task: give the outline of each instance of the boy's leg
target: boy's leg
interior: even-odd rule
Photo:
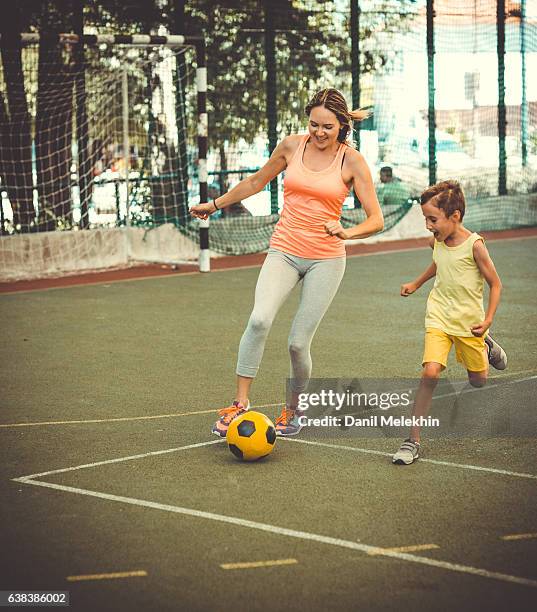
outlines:
[[[422,361],[423,368],[422,375],[413,408],[412,416],[426,416],[430,409],[432,397],[441,373],[447,366],[447,359],[453,343],[453,337],[448,335],[444,331],[434,328],[427,328],[425,334],[424,351]],[[420,427],[412,427],[410,431],[410,439],[419,442],[420,440]]]
[[[447,360],[452,344],[452,338],[440,329],[427,328],[425,336],[424,352],[422,361],[423,367],[422,375],[412,410],[412,417],[426,417],[430,409],[433,394],[438,382],[441,373],[447,364]],[[408,436],[392,459],[393,463],[407,465],[412,463],[419,457],[420,439],[420,426],[412,425]]]
[[[454,337],[454,341],[457,360],[467,369],[468,379],[471,386],[476,388],[483,387],[487,381],[489,370],[488,350],[484,337]]]
[[[412,413],[412,417],[426,417],[430,409],[433,394],[438,382],[441,373],[444,368],[442,364],[434,362],[424,363],[422,375],[414,403]],[[409,436],[402,444],[397,452],[393,455],[392,462],[396,464],[405,465],[409,465],[419,458],[420,440],[420,426],[416,425],[411,425]]]
[[[470,387],[479,388],[485,386],[489,372],[487,350],[483,337],[453,337],[456,353],[457,361],[466,368]],[[465,394],[473,389],[465,386],[459,393],[455,402],[452,408],[450,419],[450,425],[454,425],[459,418],[460,410],[464,405]]]
[[[422,375],[414,403],[412,413],[412,417],[426,417],[431,407],[432,397],[444,366],[440,363],[432,362],[424,363]],[[410,428],[409,439],[418,443],[420,442],[420,426],[414,425]]]
[[[469,382],[472,387],[479,388],[484,387],[487,381],[488,375],[488,369],[481,371],[475,371],[467,370],[468,378]]]

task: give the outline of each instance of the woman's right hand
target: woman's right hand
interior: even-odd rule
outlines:
[[[210,214],[214,213],[217,210],[213,202],[208,203],[203,203],[192,207],[189,211],[192,216],[196,218],[202,219],[204,220],[208,218]]]

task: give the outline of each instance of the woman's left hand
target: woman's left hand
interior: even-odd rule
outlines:
[[[325,229],[326,233],[330,235],[338,237],[343,240],[349,239],[347,233],[339,221],[330,221],[325,224]]]

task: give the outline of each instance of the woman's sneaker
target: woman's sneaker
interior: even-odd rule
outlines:
[[[234,419],[250,409],[250,401],[245,408],[242,403],[235,401],[230,407],[219,410],[218,414],[219,418],[213,426],[212,433],[220,437],[225,438],[230,424]]]
[[[397,452],[393,456],[392,461],[394,464],[407,465],[411,464],[419,458],[420,443],[413,441],[410,438],[405,440]]]
[[[277,435],[284,436],[290,436],[298,434],[304,426],[299,423],[299,418],[303,413],[297,410],[288,409],[287,407],[284,407],[280,415],[275,422],[275,428]]]
[[[488,334],[485,338],[485,342],[487,347],[488,355],[488,361],[495,369],[502,370],[506,369],[507,365],[507,356],[505,352],[501,346]]]

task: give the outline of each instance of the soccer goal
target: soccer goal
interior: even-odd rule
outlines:
[[[0,279],[17,279],[69,274],[95,269],[126,266],[138,261],[172,263],[199,259],[201,271],[209,270],[208,223],[190,219],[189,206],[207,200],[207,84],[204,39],[195,37],[142,35],[83,35],[62,34],[54,37],[24,34],[1,42],[0,83]]]

